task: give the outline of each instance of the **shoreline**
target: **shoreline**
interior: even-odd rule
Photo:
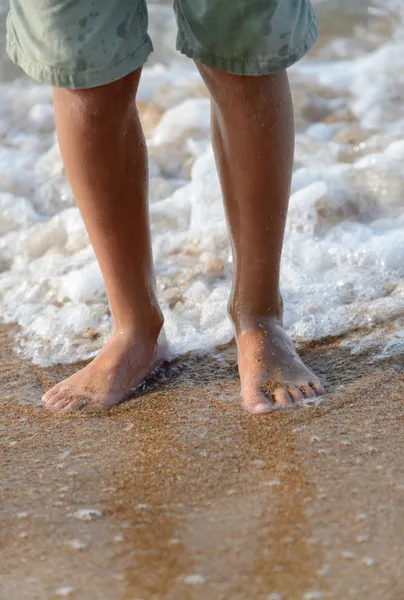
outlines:
[[[301,352],[306,362],[323,378],[330,392],[324,401],[276,411],[260,417],[246,415],[240,407],[234,347],[230,346],[195,361],[184,361],[175,374],[141,396],[101,413],[75,413],[56,417],[34,403],[50,380],[71,374],[78,365],[60,365],[45,369],[29,364],[11,350],[13,327],[0,327],[1,357],[0,383],[1,415],[2,527],[0,533],[0,597],[15,600],[57,598],[59,588],[71,588],[69,597],[82,599],[135,600],[266,600],[276,593],[282,600],[358,598],[396,600],[404,595],[401,573],[404,567],[404,479],[401,456],[402,440],[404,369],[398,357],[372,363],[366,355],[354,356],[336,340],[310,344]]]

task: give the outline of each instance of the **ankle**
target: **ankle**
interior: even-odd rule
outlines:
[[[120,335],[127,339],[138,339],[139,337],[157,341],[164,324],[164,317],[159,307],[153,306],[146,311],[141,311],[141,314],[132,315],[128,318],[120,319],[114,319],[113,331],[113,335]]]
[[[278,298],[275,302],[269,303],[264,307],[260,301],[261,306],[259,306],[255,303],[250,303],[230,302],[228,306],[228,313],[231,320],[236,331],[237,332],[252,328],[259,327],[271,320],[272,321],[282,325],[283,319],[283,302],[280,293]]]
[[[229,316],[233,324],[236,334],[238,334],[247,330],[256,329],[266,327],[271,323],[283,326],[283,322],[282,311],[267,311],[264,315],[264,311],[250,311],[246,310],[236,311],[229,309]]]
[[[274,328],[279,327],[283,328],[283,324],[282,319],[276,316],[248,315],[240,315],[235,319],[231,318],[235,332],[236,338],[241,335],[247,332],[260,331],[268,331]]]

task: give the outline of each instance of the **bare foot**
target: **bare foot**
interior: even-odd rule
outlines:
[[[167,345],[163,331],[159,335],[149,336],[123,332],[119,332],[114,334],[91,363],[67,379],[57,384],[44,395],[42,399],[48,409],[57,412],[68,412],[88,404],[98,407],[104,407],[114,405],[120,402],[150,374],[166,357],[167,351]]]
[[[241,381],[241,393],[244,407],[251,413],[258,413],[267,412],[277,405],[291,405],[305,398],[312,398],[324,394],[325,390],[315,375],[302,362],[278,319],[265,318],[250,321],[247,326],[245,320],[242,328],[237,328],[238,364]]]

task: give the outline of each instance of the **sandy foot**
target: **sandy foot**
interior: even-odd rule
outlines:
[[[151,373],[167,356],[167,343],[163,332],[156,341],[155,336],[150,339],[139,335],[134,336],[119,332],[113,335],[93,361],[84,368],[65,380],[59,383],[45,393],[42,399],[46,407],[56,412],[66,412],[81,408],[87,404],[97,407],[111,406],[119,403]]]
[[[253,322],[248,326],[244,325],[243,329],[237,333],[238,363],[241,382],[241,393],[244,407],[251,413],[258,413],[267,412],[277,405],[285,406],[294,404],[304,398],[312,398],[326,393],[318,379],[304,364],[296,352],[291,342],[279,321],[275,319],[261,319]]]

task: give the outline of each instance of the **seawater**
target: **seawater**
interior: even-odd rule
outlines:
[[[296,114],[296,155],[282,266],[282,291],[285,303],[285,325],[295,340],[311,340],[364,328],[370,341],[376,339],[383,354],[404,350],[404,34],[404,10],[400,1],[381,2],[323,0],[314,3],[321,26],[321,38],[310,55],[290,70]],[[0,49],[0,307],[1,320],[21,325],[16,343],[23,353],[37,363],[69,362],[94,355],[110,333],[111,319],[102,278],[77,207],[67,182],[55,138],[51,89],[28,79],[7,60],[3,43]],[[192,63],[175,52],[175,26],[171,5],[149,1],[151,33],[156,50],[143,75],[138,99],[145,126],[150,158],[150,215],[159,294],[173,355],[190,350],[203,352],[232,338],[232,330],[225,311],[232,277],[232,263],[218,180],[210,143],[208,94]],[[1,39],[4,43],[4,25],[8,2],[0,0]],[[392,324],[389,335],[377,336],[384,323]]]

